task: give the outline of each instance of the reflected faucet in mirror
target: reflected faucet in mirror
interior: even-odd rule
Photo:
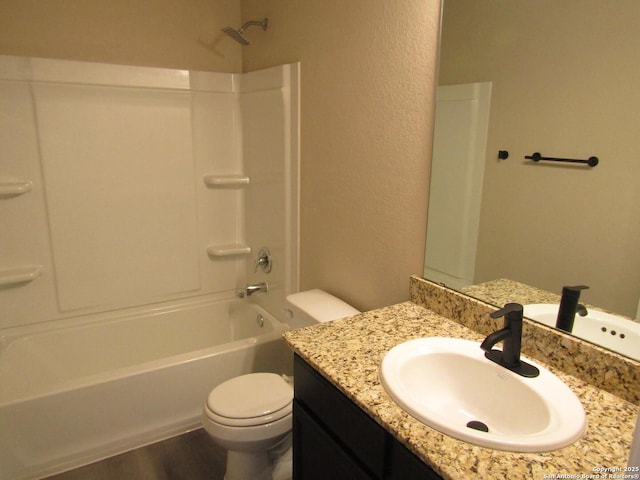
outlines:
[[[587,316],[587,310],[582,304],[580,309],[579,306],[579,300],[581,291],[590,288],[584,285],[580,285],[578,286],[567,286],[563,287],[558,313],[555,326],[557,328],[570,333],[572,332],[576,314],[580,310],[580,316]]]

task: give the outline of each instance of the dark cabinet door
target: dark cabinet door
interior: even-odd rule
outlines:
[[[431,468],[397,440],[311,366],[296,355],[294,362],[295,395],[293,417],[293,480],[433,480],[442,479]]]
[[[327,432],[296,402],[294,406],[294,434],[293,453],[294,459],[293,480],[374,480],[342,448],[331,435]]]

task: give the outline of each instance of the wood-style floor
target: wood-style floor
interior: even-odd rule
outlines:
[[[49,477],[45,480],[223,480],[226,464],[226,451],[214,444],[203,429],[199,429],[192,432],[156,443],[60,474]]]

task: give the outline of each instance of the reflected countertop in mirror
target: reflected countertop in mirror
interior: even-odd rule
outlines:
[[[571,333],[577,337],[588,341],[619,354],[640,361],[640,351],[638,347],[640,343],[640,323],[630,318],[607,312],[595,306],[582,302],[583,307],[581,314],[576,314]],[[524,305],[524,314],[530,319],[550,327],[555,327],[561,297],[556,294],[509,279],[498,279],[462,288],[460,292],[485,302],[498,306],[513,302]]]
[[[559,303],[560,299],[560,295],[556,294],[531,286],[509,279],[504,278],[472,285],[459,290],[463,293],[495,306],[501,306],[509,302],[513,302],[522,304]]]

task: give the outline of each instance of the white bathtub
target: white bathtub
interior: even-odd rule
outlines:
[[[201,410],[208,393],[215,385],[234,376],[255,371],[289,372],[291,355],[280,336],[288,327],[259,307],[233,300],[193,302],[81,325],[73,325],[51,331],[0,339],[0,480],[38,478],[97,460],[198,427]]]

